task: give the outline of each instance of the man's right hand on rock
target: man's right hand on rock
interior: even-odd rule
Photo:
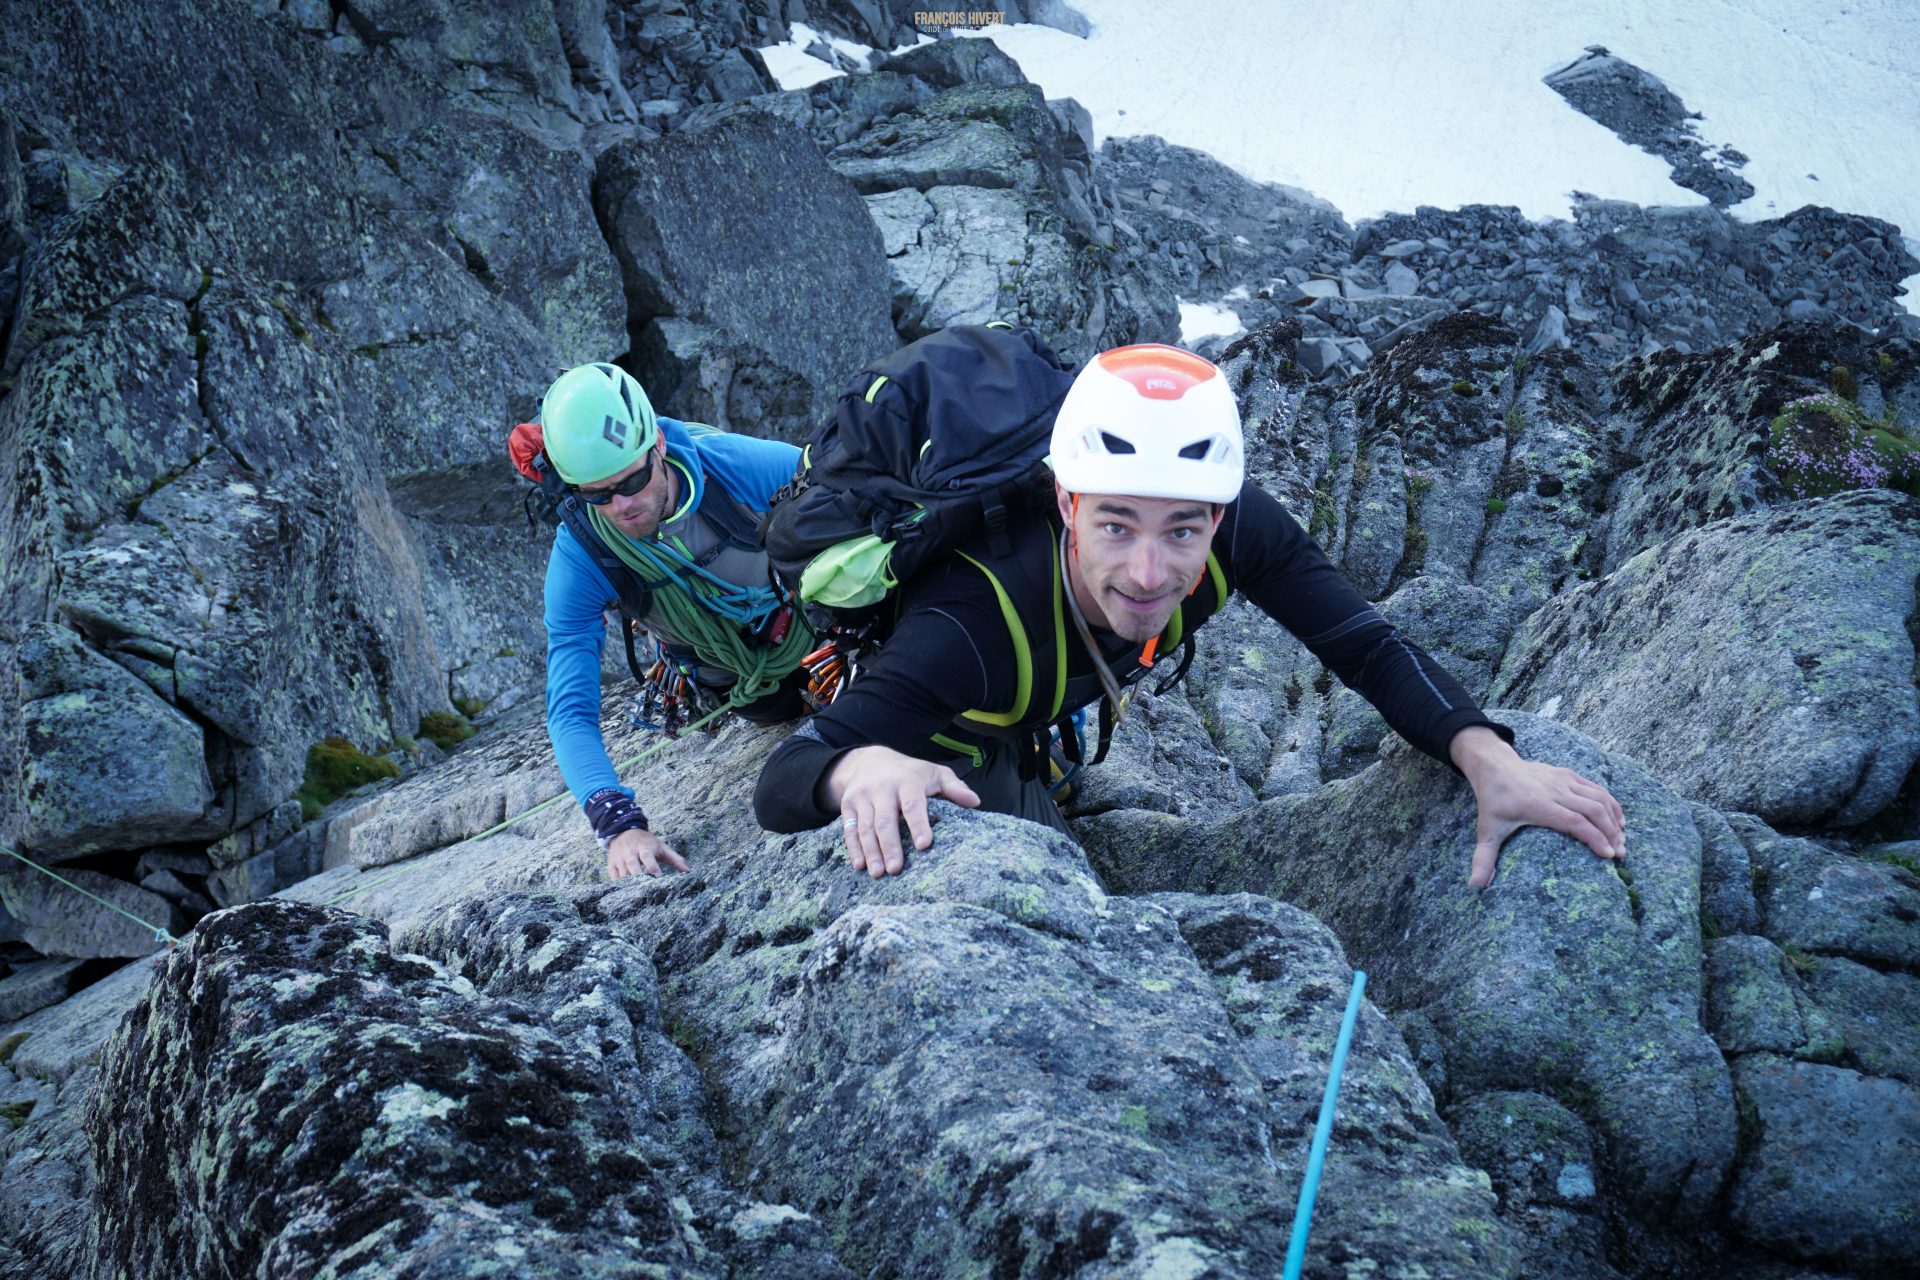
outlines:
[[[820,783],[822,807],[839,810],[851,866],[875,878],[903,871],[906,862],[899,827],[904,817],[915,849],[924,850],[933,843],[926,801],[936,795],[967,807],[978,806],[980,797],[949,768],[880,746],[866,746],[849,751],[838,760]]]

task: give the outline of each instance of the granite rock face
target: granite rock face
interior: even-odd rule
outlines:
[[[1566,837],[1531,829],[1508,841],[1494,887],[1481,895],[1465,885],[1474,809],[1453,774],[1398,743],[1367,771],[1304,795],[1277,797],[1229,818],[1197,821],[1123,811],[1083,820],[1078,828],[1105,883],[1121,891],[1263,892],[1303,907],[1331,925],[1374,981],[1384,1005],[1430,1025],[1444,1069],[1443,1105],[1455,1106],[1485,1091],[1535,1090],[1574,1108],[1594,1130],[1602,1187],[1652,1220],[1699,1221],[1709,1214],[1734,1155],[1734,1102],[1725,1063],[1700,1022],[1699,837],[1685,804],[1639,766],[1549,722],[1509,713],[1522,755],[1565,765],[1606,784],[1626,810],[1632,853],[1624,865],[1605,864]]]
[[[593,4],[500,27],[477,5],[367,5],[312,26],[310,8],[219,3],[209,8],[163,4],[24,14],[9,27],[9,56],[32,57],[40,75],[9,78],[0,100],[9,157],[0,174],[10,321],[0,329],[0,434],[13,461],[0,471],[8,612],[0,634],[0,760],[15,783],[0,806],[0,833],[56,857],[181,841],[256,843],[301,782],[309,747],[334,736],[375,752],[413,738],[424,713],[515,699],[537,678],[540,541],[501,519],[486,486],[461,485],[473,466],[499,467],[499,436],[564,364],[618,354],[627,339],[617,266],[590,207],[591,160],[575,149],[586,117],[618,122],[574,89],[575,21],[606,22]],[[95,675],[48,684],[30,668],[44,646],[85,646]],[[231,85],[275,85],[270,103],[252,106]],[[128,768],[130,743],[144,743],[157,769]],[[441,501],[395,503],[413,479]],[[467,557],[509,570],[477,583]],[[246,894],[285,882],[248,874]],[[75,717],[117,730],[77,734]]]
[[[1290,1188],[1297,1179],[1349,975],[1330,934],[1300,913],[1253,897],[1109,899],[1068,844],[1029,825],[940,807],[935,848],[917,859],[918,874],[875,886],[850,879],[831,834],[768,841],[750,854],[716,856],[701,878],[612,890],[582,910],[652,940],[664,998],[688,1019],[699,1062],[724,1116],[720,1139],[758,1193],[822,1216],[849,1266],[895,1274],[999,1268],[1004,1274],[1153,1274],[1155,1267],[1264,1275],[1285,1250]],[[1327,1176],[1346,1193],[1329,1195],[1315,1234],[1314,1256],[1417,1260],[1433,1274],[1508,1274],[1510,1245],[1483,1224],[1491,1199],[1439,1130],[1425,1089],[1388,1024],[1370,1013],[1348,1068],[1347,1125]],[[905,1183],[892,1173],[905,1164],[921,1173]]]
[[[215,913],[180,947],[37,1009],[108,960],[158,944],[22,869],[1,879],[0,1273],[108,1274],[565,1272],[749,1277],[1273,1275],[1352,962],[1372,974],[1316,1224],[1310,1273],[1565,1277],[1911,1271],[1919,884],[1906,838],[1920,831],[1910,475],[1807,498],[1806,441],[1910,438],[1920,417],[1920,331],[1893,296],[1916,265],[1893,227],[1814,208],[1764,223],[1591,200],[1548,227],[1503,209],[1419,210],[1349,227],[1329,205],[1152,138],[1094,141],[1086,110],[1044,97],[989,41],[942,39],[802,91],[776,92],[756,51],[799,22],[886,47],[912,38],[903,3],[570,0],[503,11],[471,0],[160,4],[21,9],[5,42],[41,73],[0,80],[0,777],[0,834],[168,930],[309,876],[287,903]],[[1206,339],[1242,401],[1251,476],[1278,496],[1379,608],[1517,724],[1525,751],[1603,780],[1629,809],[1629,859],[1612,865],[1538,830],[1510,842],[1493,890],[1464,889],[1472,799],[1443,766],[1413,756],[1295,640],[1242,602],[1207,626],[1186,685],[1143,695],[1075,802],[1089,857],[1036,828],[942,808],[937,845],[883,885],[852,875],[830,835],[766,839],[738,803],[778,731],[731,726],[652,758],[637,784],[695,873],[610,887],[577,808],[563,803],[478,842],[468,839],[560,791],[538,714],[542,534],[529,531],[498,446],[560,367],[621,358],[669,413],[761,434],[797,436],[867,358],[963,318],[1032,322],[1073,358],[1132,340],[1172,340],[1195,303],[1233,312],[1245,332]],[[312,745],[341,735],[412,775],[305,820],[294,793]],[[450,702],[486,721],[488,737],[445,754],[412,738]],[[605,730],[616,761],[652,745],[626,726],[613,690]],[[1008,15],[1075,27],[1065,6],[1020,0]],[[1686,127],[1638,91],[1642,123]]]
[[[215,916],[167,963],[105,1051],[89,1132],[99,1195],[128,1211],[99,1219],[90,1231],[94,1274],[234,1274],[261,1263],[299,1273],[461,1275],[537,1263],[545,1275],[612,1276],[643,1266],[682,1275],[766,1274],[725,1254],[741,1204],[710,1225],[681,1193],[702,1160],[698,1093],[687,1060],[661,1035],[646,958],[582,924],[566,906],[512,899],[444,922],[452,968],[390,951],[381,927],[334,910],[266,903]],[[780,1274],[839,1277],[847,1272],[801,1247]],[[785,1224],[790,1245],[805,1224]]]
[[[1732,1186],[1728,1200],[1735,1228],[1750,1239],[1801,1257],[1870,1272],[1898,1273],[1920,1255],[1920,1232],[1910,1211],[1920,1194],[1915,1153],[1920,1151],[1920,1090],[1894,1080],[1865,1078],[1848,1069],[1756,1055],[1737,1064],[1736,1079],[1745,1112],[1759,1135],[1753,1153]]]
[[[1671,784],[1716,807],[1755,814],[1769,822],[1853,827],[1893,806],[1920,753],[1920,714],[1912,684],[1916,564],[1920,564],[1920,501],[1888,490],[1861,490],[1799,502],[1722,521],[1651,547],[1608,577],[1571,589],[1527,620],[1508,650],[1491,695],[1498,702],[1551,714],[1662,771]]]
[[[766,402],[754,413],[718,415],[713,425],[763,436],[798,439],[829,409],[844,380],[898,344],[888,321],[886,276],[879,235],[856,193],[834,173],[801,131],[766,112],[745,112],[661,140],[624,142],[601,158],[595,185],[596,207],[622,266],[630,319],[637,326],[666,316],[709,325],[764,352],[772,364],[758,373]],[[656,380],[659,408],[675,411],[675,390]],[[731,229],[724,238],[712,234],[722,224]]]

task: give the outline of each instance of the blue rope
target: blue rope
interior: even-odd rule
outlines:
[[[746,587],[719,577],[663,542],[643,543],[635,541],[631,546],[652,570],[702,602],[710,611],[734,623],[757,629],[783,604],[780,595],[769,586]],[[674,562],[701,580],[703,589],[698,591],[675,571]]]
[[[165,929],[141,918],[94,894],[71,881],[4,845],[0,845],[0,851],[8,854],[36,870],[105,907],[153,931],[154,941],[172,945],[180,941]]]
[[[1299,1280],[1301,1273],[1315,1199],[1334,1120],[1336,1099],[1347,1054],[1361,1005],[1366,979],[1365,971],[1355,971],[1352,988],[1338,1036],[1294,1219],[1291,1238],[1285,1264],[1283,1280]]]

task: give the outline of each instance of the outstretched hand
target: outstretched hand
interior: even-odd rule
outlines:
[[[933,838],[926,801],[935,795],[970,808],[979,805],[979,796],[949,768],[880,746],[867,746],[845,753],[822,780],[823,806],[839,809],[851,866],[875,878],[903,871],[906,862],[899,826],[904,818],[915,850],[930,848]]]
[[[635,829],[619,833],[607,845],[607,873],[611,880],[643,872],[650,876],[659,876],[663,865],[680,872],[688,871],[689,865],[680,854],[649,830]]]
[[[1525,826],[1539,826],[1558,831],[1584,843],[1596,856],[1609,860],[1625,857],[1624,814],[1618,802],[1605,788],[1571,769],[1525,759],[1489,729],[1475,725],[1456,734],[1449,748],[1452,758],[1472,784],[1478,808],[1476,839],[1468,884],[1483,889],[1494,879],[1499,851],[1508,838]]]

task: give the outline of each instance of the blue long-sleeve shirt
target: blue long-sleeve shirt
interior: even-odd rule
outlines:
[[[606,787],[616,787],[632,799],[634,791],[621,785],[600,733],[601,655],[605,639],[604,613],[617,599],[617,593],[600,567],[563,524],[556,532],[545,579],[544,623],[547,634],[547,727],[563,779],[578,803]],[[794,445],[725,433],[691,435],[677,419],[658,418],[670,462],[678,464],[683,483],[690,482],[691,497],[683,496],[683,511],[695,511],[704,497],[709,471],[740,503],[757,512],[766,511],[773,493],[794,476],[800,453]]]

